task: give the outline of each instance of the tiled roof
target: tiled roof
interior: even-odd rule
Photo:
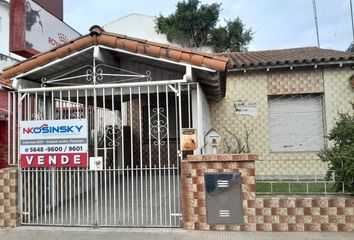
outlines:
[[[308,65],[334,63],[339,63],[345,61],[354,61],[354,53],[350,52],[346,52],[328,49],[324,49],[316,47],[305,47],[301,48],[294,48],[274,50],[259,51],[241,52],[222,53],[216,55],[227,57],[229,57],[229,69],[241,69],[264,68],[279,66],[279,67],[287,65]]]
[[[8,68],[4,68],[3,77],[0,81],[1,83],[21,73],[23,73],[50,62],[56,59],[62,58],[73,53],[93,45],[98,44],[114,48],[122,49],[130,52],[143,54],[155,57],[162,58],[177,62],[182,62],[197,66],[207,67],[218,71],[225,72],[227,69],[228,58],[204,53],[196,52],[190,49],[180,48],[174,46],[152,42],[145,40],[130,37],[123,35],[104,32],[103,29],[98,26],[94,26],[90,28],[90,34],[81,37],[51,50],[34,56],[24,61],[22,61]]]

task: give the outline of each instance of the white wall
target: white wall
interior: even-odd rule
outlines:
[[[131,14],[129,15],[106,24],[103,27],[105,31],[126,35],[132,37],[144,39],[160,43],[170,44],[167,39],[166,35],[157,33],[155,29],[155,17],[139,14]]]
[[[205,136],[207,132],[211,129],[211,121],[210,108],[206,97],[199,83],[196,90],[192,90],[191,95],[192,93],[192,112],[193,128],[196,128],[197,130],[198,149],[194,151],[194,155],[199,155],[205,153]]]
[[[9,48],[10,29],[9,14],[9,4],[4,2],[6,1],[4,0],[0,0],[0,53],[0,73],[2,73],[3,68],[14,64],[19,60],[23,60],[24,58],[12,53],[10,53]]]
[[[2,1],[0,1],[0,19],[1,17],[0,24],[0,53],[5,55],[9,55],[9,5],[5,3]]]

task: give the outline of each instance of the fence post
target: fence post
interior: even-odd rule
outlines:
[[[327,190],[326,181],[324,181],[325,193],[326,196],[327,194]]]

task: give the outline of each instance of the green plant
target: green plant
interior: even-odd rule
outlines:
[[[332,172],[334,171],[335,179],[336,183],[334,187],[335,187],[336,191],[341,191],[343,187],[342,182],[344,183],[344,188],[349,192],[354,192],[354,184],[353,186],[354,178],[354,115],[346,114],[340,114],[339,119],[334,128],[330,132],[329,136],[326,137],[333,142],[333,146],[320,152],[319,157],[324,161],[329,163],[329,168],[327,174],[327,179],[332,180],[333,176]]]
[[[160,14],[160,16],[156,18],[156,30],[167,35],[168,40],[176,43],[184,47],[198,48],[205,46],[212,46],[215,52],[232,51],[242,51],[247,50],[247,46],[252,39],[253,33],[251,29],[246,29],[240,18],[225,20],[225,26],[217,26],[221,9],[221,4],[217,3],[207,4],[201,4],[201,1],[197,0],[189,0],[187,1],[180,1],[177,3],[175,12],[170,15],[165,17]]]

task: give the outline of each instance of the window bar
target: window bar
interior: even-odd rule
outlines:
[[[116,116],[114,98],[114,88],[111,88],[111,102],[112,108],[111,106],[112,112],[112,145],[113,165],[113,223],[114,225],[118,224],[116,222],[117,217],[116,214],[117,213],[116,208],[116,173],[119,172],[115,169],[117,169],[116,164],[116,142],[115,135],[116,119],[119,116]],[[119,174],[118,177],[119,179]]]
[[[131,194],[130,190],[131,192],[130,186],[131,182],[130,184],[130,172],[129,170],[130,166],[128,164],[126,171],[127,177],[126,181],[127,189],[127,206],[126,211],[127,209],[127,221],[129,226],[131,224],[130,219],[130,198]]]
[[[36,168],[34,174],[35,172],[35,183],[36,181],[35,190],[35,200],[34,200],[36,204],[35,216],[36,222],[38,225],[39,219],[38,220],[39,214],[39,193],[38,188],[39,184],[38,179],[38,168]]]
[[[90,224],[89,219],[89,191],[93,192],[92,191],[92,181],[89,188],[89,167],[86,167],[86,214],[87,214],[86,218],[87,224]],[[87,89],[85,89],[84,94],[84,110],[83,108],[85,118],[88,125],[88,132],[89,130],[90,132],[91,128],[89,125],[91,121],[89,121],[88,104],[88,99],[87,101],[88,96]],[[88,137],[88,141],[87,143],[89,147],[90,141],[90,134]],[[88,162],[89,160],[89,155],[90,153],[88,151],[87,160]],[[92,199],[91,197],[91,201],[92,203]],[[91,177],[90,179],[92,180]],[[91,209],[92,211],[92,208]]]
[[[167,198],[168,196],[168,201],[165,203],[168,203],[169,213],[169,226],[171,226],[171,209],[170,190],[171,179],[170,164],[171,166],[170,157],[170,135],[169,128],[170,130],[169,121],[169,94],[168,87],[166,84],[165,88],[166,98],[166,106],[167,112],[166,110],[167,126],[167,158],[168,164],[167,162],[168,180],[168,193]],[[167,212],[166,208],[165,211],[166,212]],[[165,193],[166,195],[166,190]]]
[[[68,181],[69,189],[69,200],[68,198],[69,204],[69,223],[71,226],[72,222],[72,173],[71,168],[68,168],[69,182]]]
[[[134,202],[135,206],[136,210],[137,208],[136,215],[133,215],[137,217],[136,218],[135,226],[138,226],[139,224],[139,197],[140,197],[138,192],[139,184],[139,180],[138,182],[139,176],[139,172],[138,165],[136,165],[136,168],[134,170],[134,176],[133,176],[135,179],[135,187],[136,191],[135,204]],[[134,218],[135,220],[135,217]]]
[[[153,201],[152,196],[153,198],[152,191],[152,158],[151,153],[152,155],[151,148],[151,115],[150,108],[151,104],[150,93],[150,86],[147,86],[148,108],[147,106],[148,112],[148,130],[149,152],[149,168],[150,170],[149,179],[150,185],[149,183],[150,195],[150,223],[152,226],[153,220],[153,210],[152,205]]]
[[[46,175],[45,176],[46,172],[46,169],[43,169],[41,172],[41,179],[40,183],[41,187],[41,195],[40,193],[41,199],[41,208],[40,206],[41,212],[40,211],[41,216],[41,224],[45,223],[44,221],[45,205],[43,198],[46,190],[43,185]]]
[[[28,200],[28,204],[27,219],[27,223],[31,223],[32,206],[32,202],[31,199],[33,199],[31,195],[32,191],[31,190],[31,170],[32,169],[28,168],[27,181],[27,186],[28,194],[27,193]]]
[[[58,189],[59,183],[58,173],[57,169],[59,169],[54,167],[52,168],[53,180],[52,185],[54,197],[53,195],[53,204],[52,208],[53,214],[53,224],[55,224],[58,219],[56,211],[56,206],[59,205],[59,187]]]
[[[177,179],[176,180],[178,185],[177,186],[177,210],[179,213],[180,209],[180,196],[179,181],[180,183],[179,174],[179,163],[183,156],[182,152],[181,151],[181,156],[178,160],[176,166],[177,164],[177,171],[176,175]],[[180,127],[179,132],[181,132],[182,124],[182,97],[181,86],[182,85],[178,84],[179,94],[179,117]],[[187,107],[190,108],[190,106]],[[177,217],[176,220],[177,222]],[[175,213],[177,213],[176,211]]]
[[[112,199],[111,201],[112,197],[112,186],[111,182],[112,168],[111,166],[107,167],[109,168],[108,177],[108,185],[109,183],[108,187],[109,191],[108,190],[109,199],[108,197],[109,201],[109,225],[113,224],[112,223]],[[107,219],[107,214],[106,217]],[[107,196],[106,197],[107,199]],[[107,223],[108,225],[108,222]]]
[[[134,216],[135,212],[134,205],[134,181],[133,177],[134,165],[134,161],[133,142],[133,108],[132,103],[133,105],[132,98],[132,87],[129,87],[129,95],[130,111],[129,109],[130,115],[130,136],[131,144],[130,142],[131,160],[131,200],[132,216],[132,223],[134,226]]]
[[[35,92],[33,102],[34,100],[33,105],[34,110],[33,108],[32,118],[31,119],[35,120],[39,120],[38,117],[38,92]]]
[[[80,198],[81,194],[81,190],[80,187],[83,182],[82,180],[81,182],[81,172],[80,168],[77,168],[77,193],[78,191],[77,198],[77,208],[78,206],[77,212],[77,216],[78,222],[77,222],[80,226],[81,220],[81,202]]]
[[[69,90],[66,92],[68,93],[67,102],[65,103],[66,109],[65,109],[67,112],[67,118],[65,119],[71,119],[71,109],[73,105],[71,101],[71,91]]]
[[[167,197],[166,186],[166,165],[163,165],[163,188],[164,192],[163,190],[164,202],[164,224],[162,225],[167,226],[167,209],[168,199],[165,197]]]
[[[27,94],[27,119],[26,119],[27,121],[31,120],[31,99],[30,94]]]
[[[103,161],[104,177],[104,187],[105,185],[104,192],[105,210],[105,220],[106,226],[108,223],[108,219],[107,196],[107,156],[106,133],[106,111],[107,113],[105,102],[106,102],[105,89],[104,87],[102,90],[102,97],[103,107],[102,111],[103,115],[103,143],[104,157]]]
[[[160,115],[162,111],[163,113],[163,108],[160,109],[159,89],[159,86],[156,86],[156,90],[157,106],[157,131],[158,135],[157,137],[158,141],[157,144],[158,142],[157,148],[158,146],[158,170],[159,178],[158,176],[159,182],[158,188],[159,190],[159,214],[160,226],[162,223],[162,193],[161,189],[162,185],[161,180],[161,144],[162,144],[164,140],[162,139],[161,138],[161,126],[162,128],[160,121]]]
[[[173,189],[173,197],[174,213],[178,212],[176,210],[176,183],[175,170],[175,166],[173,163],[172,168],[172,173],[173,187],[172,185]],[[174,221],[173,221],[175,224],[176,226],[177,222],[177,218],[175,214],[174,216]]]
[[[144,171],[145,175],[145,214],[146,212],[145,216],[146,220],[145,225],[148,225],[149,221],[148,220],[148,209],[149,211],[148,204],[148,177],[148,168],[146,164],[145,167]]]
[[[98,173],[99,179],[99,183],[98,187],[99,195],[98,201],[99,201],[98,205],[100,206],[99,213],[100,211],[100,217],[101,218],[97,219],[98,223],[98,225],[103,224],[104,214],[104,205],[103,207],[104,200],[103,198],[104,188],[103,184],[105,184],[105,182],[103,178],[103,171],[97,171]]]
[[[89,172],[90,178],[90,200],[91,198],[90,205],[90,224],[93,225],[95,224],[95,198],[94,198],[96,190],[95,185],[94,187],[95,181],[93,178],[94,178],[96,173],[94,172]]]
[[[142,140],[143,142],[142,133],[142,117],[141,113],[142,109],[141,96],[141,88],[139,85],[138,89],[138,93],[139,99],[138,98],[139,104],[138,108],[139,112],[139,141],[140,159],[140,196],[141,214],[141,225],[144,225],[144,218],[143,191],[143,161]]]
[[[35,168],[31,168],[31,196],[32,200],[31,203],[32,201],[31,208],[31,219],[32,223],[35,223],[35,178],[34,176]]]
[[[126,212],[125,203],[125,166],[124,147],[124,132],[123,121],[124,117],[123,104],[124,103],[123,98],[123,90],[124,89],[120,88],[120,98],[121,114],[122,124],[121,128],[122,134],[122,171],[122,199],[123,207],[122,205],[123,221],[123,225],[125,225],[125,210]]]
[[[157,195],[158,194],[157,189],[157,168],[155,163],[154,165],[154,189],[155,203],[157,203],[158,202]],[[157,206],[154,212],[155,212],[155,222],[152,224],[157,225],[157,220],[158,222],[157,217],[158,217]]]
[[[183,154],[182,153],[179,147],[179,134],[181,122],[179,120],[179,116],[180,114],[178,100],[181,96],[180,97],[179,86],[178,84],[178,93],[175,93],[175,111],[176,133],[176,164],[179,160],[179,154]],[[175,214],[177,212],[177,208],[175,199],[175,175],[174,177],[175,172],[174,163],[173,166],[173,170],[172,168],[173,174],[173,194],[174,198],[173,203],[173,208]],[[177,221],[175,216],[174,218],[175,222]],[[176,84],[175,87],[176,89]]]
[[[63,191],[63,170],[61,167],[60,172],[60,190],[61,194],[60,192],[61,198],[61,224],[64,224],[64,206]]]

